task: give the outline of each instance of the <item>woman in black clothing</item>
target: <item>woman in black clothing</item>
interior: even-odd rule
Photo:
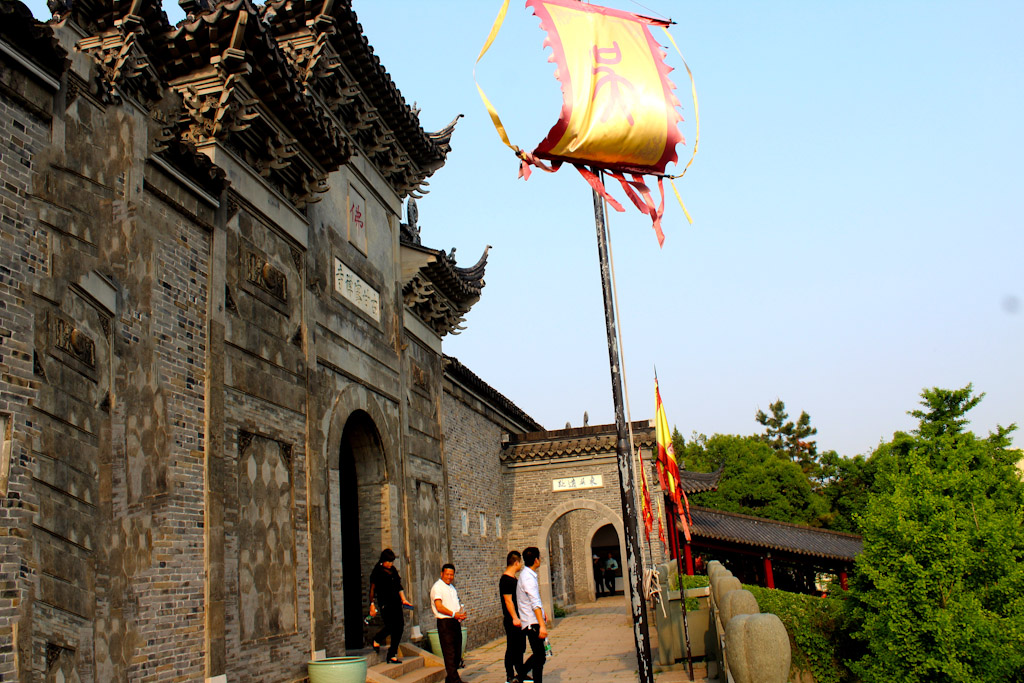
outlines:
[[[379,561],[372,571],[370,577],[370,617],[380,613],[383,623],[383,628],[374,638],[373,646],[378,652],[385,639],[390,635],[390,641],[387,653],[387,662],[392,663],[399,663],[398,650],[404,627],[403,606],[413,606],[405,597],[399,573],[394,566],[395,554],[391,549],[386,549],[381,552]]]

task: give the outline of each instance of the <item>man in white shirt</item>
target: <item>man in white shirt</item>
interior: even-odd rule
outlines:
[[[465,620],[467,615],[458,598],[457,591],[452,584],[455,577],[455,566],[449,563],[442,567],[441,577],[432,587],[430,591],[431,608],[436,618],[438,634],[446,669],[445,683],[462,683],[458,670],[462,654],[462,639],[461,622]]]
[[[530,658],[523,665],[523,671],[532,670],[532,680],[536,683],[542,683],[542,671],[546,656],[544,648],[547,635],[546,620],[540,595],[537,571],[541,563],[539,548],[531,546],[525,549],[522,554],[524,566],[520,574],[517,589],[517,605],[521,624],[526,633],[532,653]]]

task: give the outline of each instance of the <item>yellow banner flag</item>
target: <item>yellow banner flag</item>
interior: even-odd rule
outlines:
[[[526,6],[533,9],[547,35],[544,45],[550,47],[564,98],[559,119],[532,154],[513,144],[495,108],[477,82],[478,91],[503,143],[513,150],[520,161],[520,177],[529,179],[532,167],[555,173],[565,161],[573,164],[597,193],[616,211],[624,211],[623,206],[606,191],[604,173],[618,181],[629,200],[642,212],[650,216],[659,244],[665,243],[661,224],[664,213],[666,165],[677,161],[676,145],[684,140],[677,127],[682,119],[676,108],[681,105],[673,93],[675,86],[667,76],[673,70],[664,63],[665,53],[650,33],[650,26],[660,26],[674,44],[667,30],[670,22],[572,0],[527,0]],[[478,63],[491,46],[506,16],[510,0],[505,0],[478,57]],[[656,202],[645,180],[646,175],[656,175],[660,201]],[[693,87],[694,113],[700,133],[695,91]],[[676,192],[688,221],[693,221]]]
[[[680,104],[673,94],[674,86],[668,79],[669,68],[664,63],[665,54],[650,34],[649,25],[668,26],[667,22],[571,0],[527,0],[548,36],[546,43],[553,51],[551,59],[556,65],[556,77],[562,84],[563,102],[560,119],[532,154],[543,159],[584,163],[619,172],[664,174],[666,165],[677,160],[675,146],[683,139],[677,127],[682,118],[675,109]]]

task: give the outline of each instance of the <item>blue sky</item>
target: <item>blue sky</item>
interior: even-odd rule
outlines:
[[[700,152],[679,188],[696,223],[688,226],[677,203],[667,202],[665,248],[659,249],[648,221],[635,211],[610,216],[631,414],[635,420],[653,417],[653,368],[657,368],[670,422],[684,432],[753,434],[755,411],[782,397],[793,418],[806,409],[818,431],[818,446],[848,455],[866,452],[897,430],[910,430],[922,387],[973,385],[988,396],[973,413],[976,432],[1024,420],[1024,254],[1021,108],[1024,91],[1024,50],[1019,39],[1024,4],[1017,2],[856,2],[691,3],[617,0],[609,5],[629,11],[669,16],[678,24],[671,29],[696,77],[701,117]],[[501,3],[497,1],[354,1],[364,31],[408,101],[418,103],[424,127],[432,131],[462,112],[447,165],[431,179],[430,192],[419,204],[424,244],[456,249],[460,264],[470,265],[492,244],[483,298],[469,315],[466,332],[445,340],[445,349],[550,429],[580,423],[586,410],[593,425],[613,419],[590,190],[572,168],[517,181],[517,162],[495,134],[473,85],[473,64]],[[535,17],[514,0],[502,33],[477,70],[478,79],[498,108],[515,143],[532,150],[556,120],[561,98]],[[693,108],[679,58],[670,50],[688,144],[679,155],[688,159],[694,134]],[[175,3],[164,3],[172,22],[182,16]],[[46,14],[41,0],[33,1],[37,17]]]

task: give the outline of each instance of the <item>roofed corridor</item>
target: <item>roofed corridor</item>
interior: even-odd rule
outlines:
[[[638,670],[632,625],[624,596],[599,598],[596,602],[580,605],[573,613],[556,621],[549,634],[554,654],[545,664],[543,680],[548,683],[633,683],[637,681]],[[467,683],[504,680],[504,666],[505,638],[500,638],[467,652],[466,667],[461,673]],[[683,665],[676,665],[672,670],[656,672],[655,683],[681,683],[689,680]],[[695,683],[705,683],[705,669],[702,663],[694,667]],[[657,663],[657,636],[653,625],[650,630],[652,640],[653,662]]]

